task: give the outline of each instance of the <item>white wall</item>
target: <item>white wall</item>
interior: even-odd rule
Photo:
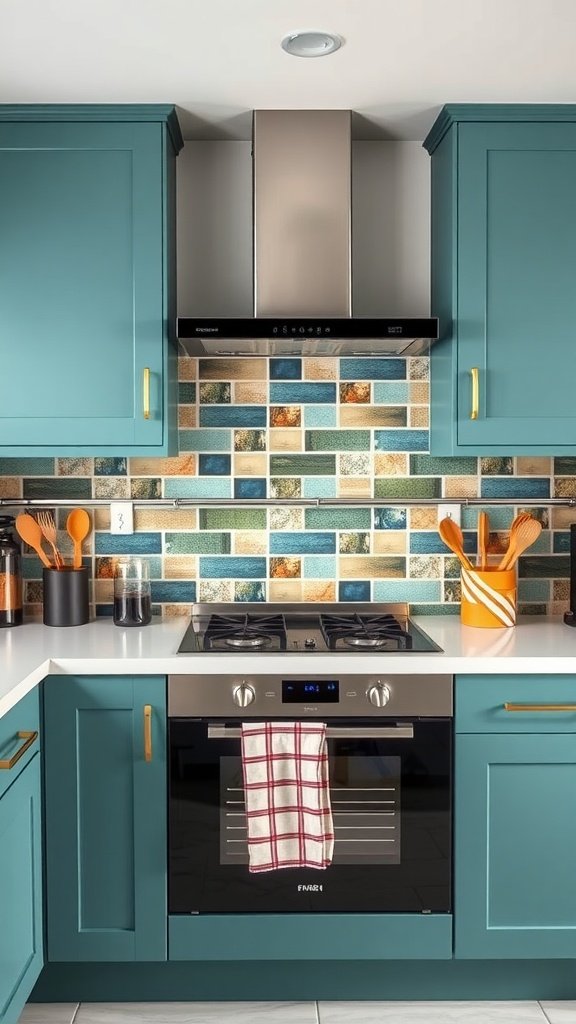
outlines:
[[[429,315],[430,234],[430,159],[419,142],[363,142],[353,143],[353,308],[356,315]],[[178,315],[252,316],[252,218],[251,144],[247,142],[187,142],[178,159]]]

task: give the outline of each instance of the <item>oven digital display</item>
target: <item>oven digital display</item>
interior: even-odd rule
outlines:
[[[333,680],[308,681],[304,680],[282,680],[282,703],[305,703],[309,701],[316,703],[339,703],[339,681]]]

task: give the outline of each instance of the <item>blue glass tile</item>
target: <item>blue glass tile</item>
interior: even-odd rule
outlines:
[[[417,554],[424,554],[437,553],[446,554],[449,550],[440,537],[435,531],[412,531],[410,534],[410,553]],[[464,539],[464,549],[466,553],[471,554],[475,553],[476,549],[476,533],[471,531],[469,532],[464,531],[463,535]]]
[[[199,475],[204,476],[213,476],[217,475],[224,476],[229,476],[231,473],[231,456],[222,454],[200,454],[199,459]]]
[[[269,362],[269,370],[270,380],[300,380],[302,376],[302,362],[300,358],[271,358]]]
[[[556,531],[553,535],[553,549],[554,553],[566,553],[570,551],[570,533],[567,531]]]
[[[332,428],[337,426],[337,407],[332,405],[324,406],[304,406],[304,424],[305,428]]]
[[[236,582],[234,597],[235,602],[264,602],[266,599],[266,590],[264,581],[256,582]]]
[[[374,601],[409,601],[420,601],[424,602],[441,600],[441,582],[437,580],[379,580],[374,583]]]
[[[231,484],[229,478],[213,477],[197,478],[176,477],[165,479],[164,486],[165,497],[174,498],[178,497],[185,498],[227,498],[231,497]]]
[[[428,430],[407,429],[400,428],[393,430],[374,430],[375,446],[376,450],[391,451],[428,451],[429,445],[429,434]]]
[[[114,608],[113,604],[95,604],[95,613],[97,618],[110,618],[113,616]]]
[[[479,511],[483,511],[488,512],[490,531],[508,530],[515,515],[514,506],[509,506],[486,506],[483,510],[481,506],[475,506],[463,507],[461,513],[461,524],[463,529],[477,529]]]
[[[495,477],[481,477],[481,497],[524,498],[528,497],[541,498],[550,496],[550,478],[527,477],[523,478],[513,477],[499,478]]]
[[[127,459],[120,457],[95,457],[94,462],[94,476],[125,476],[127,473]]]
[[[196,386],[195,382],[185,381],[181,381],[178,385],[178,400],[179,404],[195,404],[196,400]]]
[[[523,602],[530,601],[550,601],[550,581],[543,579],[520,579],[518,582],[518,600]]]
[[[189,429],[179,431],[179,444],[180,452],[185,451],[191,452],[226,451],[230,451],[232,447],[232,436],[230,430]]]
[[[396,507],[386,507],[384,508],[378,508],[374,509],[374,528],[378,530],[387,530],[385,529],[399,530],[406,529],[407,523],[407,512],[406,508]]]
[[[303,559],[303,577],[310,579],[335,579],[337,574],[335,557],[329,556],[308,556]]]
[[[266,498],[267,486],[267,481],[263,478],[236,478],[234,481],[234,497],[250,499]]]
[[[230,406],[201,406],[200,411],[200,427],[243,427],[248,428],[265,427],[267,423],[267,411],[265,406],[248,406],[232,405]]]
[[[152,600],[158,602],[183,603],[196,602],[196,583],[192,581],[175,580],[173,581],[159,581],[151,583],[151,590]]]
[[[274,532],[270,533],[270,554],[334,554],[336,550],[336,533],[310,532]]]
[[[370,581],[345,581],[339,583],[339,588],[338,592],[339,600],[343,602],[357,602],[370,601]]]
[[[158,532],[150,533],[146,532],[136,533],[129,535],[115,535],[104,532],[95,532],[95,554],[156,554],[162,552],[162,535]]]
[[[532,544],[528,550],[530,554],[547,554],[551,552],[552,546],[552,533],[548,530],[542,530],[542,531],[536,541]],[[569,551],[569,546],[564,550]]]
[[[340,379],[345,380],[406,380],[406,360],[399,358],[341,358],[340,363]]]
[[[35,579],[42,579],[42,569],[43,567],[38,556],[34,555],[25,555],[22,559],[22,576],[24,580]]]
[[[408,404],[410,400],[410,384],[406,381],[391,381],[385,382],[375,383],[373,390],[373,401],[375,405],[382,404]]]
[[[254,579],[266,577],[267,573],[266,557],[234,556],[211,557],[207,556],[199,558],[200,577],[205,578]]]
[[[334,404],[336,400],[336,383],[298,382],[300,383],[270,383],[270,404],[284,405],[313,403],[318,404]]]
[[[302,496],[305,498],[331,498],[337,496],[337,481],[335,477],[306,477],[302,479]]]
[[[0,475],[5,476],[39,476],[54,475],[55,471],[55,460],[52,458],[46,458],[42,457],[36,458],[4,457],[0,459]]]

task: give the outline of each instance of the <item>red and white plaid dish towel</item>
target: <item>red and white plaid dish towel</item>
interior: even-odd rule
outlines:
[[[323,869],[330,865],[333,856],[334,832],[330,802],[326,732],[325,722],[290,722],[242,723],[242,755],[247,821],[250,872],[262,872],[285,868],[309,867]]]

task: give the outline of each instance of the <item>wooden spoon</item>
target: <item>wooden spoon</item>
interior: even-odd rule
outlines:
[[[52,568],[51,562],[45,553],[42,548],[42,531],[37,521],[30,515],[24,513],[18,515],[15,520],[15,526],[18,533],[24,542],[34,549],[40,558],[45,567]]]
[[[457,556],[462,565],[468,569],[473,569],[472,564],[464,551],[464,541],[462,532],[460,528],[451,518],[448,517],[441,520],[438,527],[441,538],[444,542]]]
[[[82,564],[82,543],[89,534],[91,527],[89,515],[84,509],[79,508],[71,511],[67,519],[66,526],[68,534],[72,538],[74,545],[73,568],[81,568]]]
[[[489,539],[489,515],[484,511],[480,511],[478,519],[478,545],[479,565],[480,571],[485,571],[487,564],[487,551]]]
[[[507,570],[513,568],[521,554],[530,546],[534,543],[540,534],[542,529],[541,523],[533,517],[529,516],[518,525],[511,535],[508,549],[506,553],[498,566],[499,570]]]
[[[521,512],[513,520],[510,526],[509,532],[508,545],[506,551],[502,557],[498,567],[500,571],[502,567],[507,562],[509,555],[511,555],[514,546],[517,531],[522,524],[527,521],[534,521],[532,515],[528,512]]]

